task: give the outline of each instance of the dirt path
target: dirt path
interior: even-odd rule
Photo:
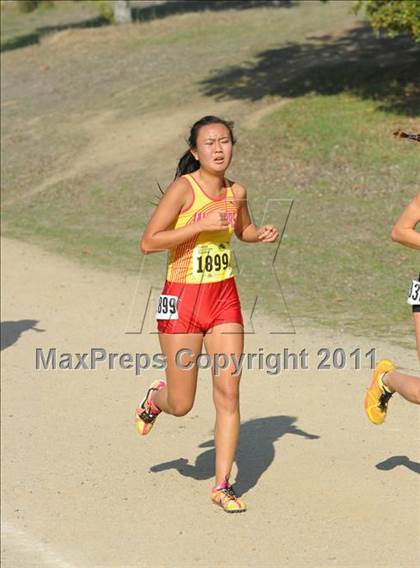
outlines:
[[[60,182],[74,178],[82,173],[86,174],[99,172],[105,167],[115,166],[122,172],[131,171],[138,168],[140,164],[144,164],[153,157],[155,162],[159,159],[159,152],[164,148],[177,143],[190,125],[191,116],[204,116],[208,110],[208,101],[203,100],[195,103],[186,109],[182,109],[164,116],[162,113],[150,114],[147,118],[143,116],[122,120],[116,111],[106,111],[95,113],[81,113],[77,115],[73,114],[70,121],[61,125],[63,135],[67,134],[69,138],[76,136],[75,132],[82,124],[82,129],[88,140],[87,146],[81,149],[78,156],[70,162],[64,158],[57,168],[56,172],[48,176],[39,184],[32,187],[25,192],[8,200],[4,205],[9,205],[21,200],[31,198],[42,193]],[[217,108],[220,113],[228,112],[235,104],[230,101],[218,103]],[[249,120],[258,121],[258,115],[253,120],[253,114]]]
[[[162,374],[152,369],[137,378],[133,370],[99,368],[95,370],[35,370],[35,349],[56,347],[58,352],[87,352],[93,347],[119,353],[158,353],[157,335],[123,333],[138,320],[142,301],[135,291],[147,291],[147,283],[136,278],[90,270],[26,244],[3,239],[2,373],[3,459],[3,567],[34,566],[85,567],[101,566],[216,567],[274,566],[307,567],[413,567],[419,564],[418,533],[420,463],[417,440],[420,409],[397,398],[392,402],[387,424],[380,428],[369,425],[362,411],[362,398],[370,373],[366,360],[361,370],[316,370],[316,349],[342,347],[348,354],[358,345],[364,353],[375,346],[379,356],[391,356],[407,367],[417,368],[416,354],[387,345],[298,327],[296,336],[267,334],[267,321],[256,322],[256,334],[246,336],[246,351],[282,352],[285,347],[295,351],[306,348],[309,353],[309,369],[284,371],[270,377],[265,370],[244,371],[241,396],[242,428],[235,476],[250,510],[242,515],[230,516],[209,503],[214,457],[212,429],[214,417],[209,370],[201,373],[196,403],[191,413],[183,418],[162,416],[150,437],[140,439],[133,425],[134,406],[148,383]]]

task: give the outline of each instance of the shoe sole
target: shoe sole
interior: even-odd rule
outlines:
[[[383,414],[383,420],[379,421],[373,417],[371,413],[373,407],[373,409],[377,408],[376,404],[370,402],[369,393],[371,389],[377,382],[376,378],[374,376],[369,387],[367,392],[365,396],[364,405],[366,414],[370,422],[375,425],[379,425],[383,424],[386,418],[386,413]]]
[[[223,506],[213,501],[213,504],[221,508],[224,512],[231,513],[243,513],[247,511],[247,509],[233,510],[228,510],[223,508]]]
[[[371,407],[376,408],[376,406],[370,404],[369,397],[369,393],[372,387],[378,383],[377,375],[379,377],[382,373],[391,371],[396,368],[394,364],[389,360],[385,360],[379,361],[378,366],[382,363],[383,366],[388,368],[380,371],[375,368],[372,379],[364,398],[364,405],[365,411],[370,422],[375,425],[380,425],[384,423],[386,418],[387,412],[383,413],[383,419],[380,421],[375,421],[371,415]]]
[[[138,433],[142,436],[149,434],[152,429],[154,425],[154,423],[152,423],[150,427],[146,432],[145,429],[145,423],[139,418],[137,414],[136,413],[135,418],[136,428]]]
[[[211,497],[211,502],[215,505],[219,507],[228,513],[239,513],[246,512],[248,508],[232,510],[224,509],[223,505],[212,498]]]

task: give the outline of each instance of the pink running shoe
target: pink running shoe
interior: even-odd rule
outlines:
[[[147,435],[153,427],[157,417],[161,411],[158,412],[152,411],[151,400],[153,392],[161,389],[166,386],[166,382],[163,380],[155,380],[150,386],[144,398],[136,410],[135,415],[135,420],[138,432],[142,435]],[[158,408],[154,405],[155,408]]]
[[[211,499],[213,503],[221,507],[225,512],[230,513],[238,513],[245,512],[247,508],[245,503],[236,495],[233,489],[232,485],[230,485],[228,479],[226,478],[224,483],[220,485],[212,487],[212,492]]]

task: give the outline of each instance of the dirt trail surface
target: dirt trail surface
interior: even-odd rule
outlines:
[[[317,370],[317,349],[341,347],[348,353],[358,346],[363,353],[376,346],[378,357],[389,356],[413,371],[418,366],[415,353],[348,336],[303,328],[297,323],[297,335],[269,335],[268,330],[275,324],[261,318],[255,322],[255,334],[246,335],[246,352],[275,352],[308,350],[308,369],[286,370],[271,376],[264,370],[244,370],[241,389],[241,439],[233,477],[249,508],[245,514],[229,515],[209,502],[214,463],[213,431],[214,413],[209,370],[201,371],[196,404],[186,417],[161,416],[150,436],[142,439],[135,430],[133,416],[135,405],[149,383],[163,373],[154,368],[137,377],[133,369],[109,369],[103,364],[96,370],[35,370],[35,349],[55,347],[57,352],[84,353],[95,347],[118,353],[155,353],[160,351],[156,334],[125,334],[141,317],[141,305],[149,290],[144,279],[88,269],[35,247],[12,240],[3,240],[2,372],[3,460],[3,566],[112,567],[243,567],[247,566],[334,567],[413,567],[419,564],[419,450],[417,442],[420,409],[394,396],[386,425],[374,428],[363,415],[362,398],[371,373],[365,358],[361,370]]]
[[[82,173],[100,172],[104,167],[117,166],[120,172],[130,171],[138,167],[139,157],[145,161],[153,157],[166,146],[177,142],[181,138],[180,134],[188,123],[192,115],[200,116],[204,114],[209,103],[202,103],[171,113],[169,117],[164,117],[160,114],[149,116],[147,120],[143,117],[135,119],[131,118],[125,121],[118,120],[116,111],[106,111],[99,113],[84,113],[72,116],[72,120],[67,124],[61,125],[62,132],[67,132],[69,136],[74,136],[76,122],[78,129],[81,125],[88,142],[82,152],[70,162],[64,158],[57,171],[24,193],[9,200],[6,204],[13,203],[18,200],[34,197],[62,181],[71,179]],[[233,105],[231,102],[218,103],[219,112],[228,112]],[[263,112],[251,114],[249,120],[251,124],[256,124]],[[37,119],[30,123],[36,130]],[[120,150],[115,153],[115,147]]]

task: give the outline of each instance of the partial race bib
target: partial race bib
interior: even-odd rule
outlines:
[[[193,274],[196,280],[222,280],[233,276],[233,269],[231,263],[231,249],[229,243],[208,243],[195,246],[193,253]]]
[[[413,280],[411,284],[409,293],[407,301],[408,304],[413,305],[420,305],[420,281],[414,280]]]
[[[155,320],[175,320],[179,319],[178,310],[177,312],[178,302],[178,296],[169,295],[161,294],[159,298]]]

